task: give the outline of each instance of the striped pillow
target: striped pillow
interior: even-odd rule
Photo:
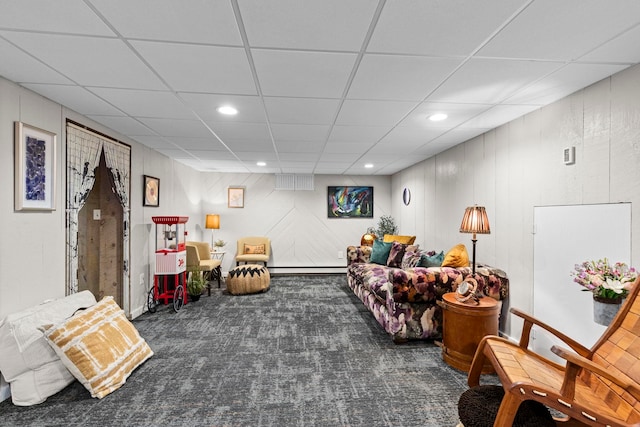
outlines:
[[[65,366],[90,392],[92,397],[102,398],[122,386],[133,370],[153,355],[153,351],[124,314],[123,310],[116,304],[112,297],[108,296],[93,306],[72,316],[64,322],[49,328],[45,332],[46,338]]]

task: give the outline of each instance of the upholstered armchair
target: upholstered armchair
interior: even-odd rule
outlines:
[[[270,238],[256,236],[254,237],[244,237],[239,239],[237,242],[236,267],[241,263],[264,263],[265,267],[270,257]]]
[[[210,297],[211,289],[210,281],[217,279],[219,289],[221,286],[221,260],[217,259],[212,259],[209,244],[205,242],[187,241],[186,243],[187,259],[187,271],[201,271],[204,273],[207,284],[208,294]]]

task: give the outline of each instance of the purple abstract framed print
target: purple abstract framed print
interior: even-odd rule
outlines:
[[[19,122],[15,122],[14,180],[15,194],[14,208],[16,211],[33,210],[51,211],[56,209],[56,134]]]

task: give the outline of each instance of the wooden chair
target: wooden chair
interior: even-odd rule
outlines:
[[[524,320],[523,332],[518,344],[496,336],[487,336],[479,343],[468,377],[469,387],[478,386],[485,359],[491,362],[503,386],[505,393],[493,425],[497,427],[511,426],[519,405],[526,400],[537,401],[566,415],[555,419],[557,426],[640,426],[640,293],[639,277],[615,318],[597,342],[589,349],[546,324],[516,309],[509,310]],[[530,331],[534,325],[549,331],[574,351],[557,346],[551,348],[552,352],[566,361],[564,365],[554,362],[528,349]]]

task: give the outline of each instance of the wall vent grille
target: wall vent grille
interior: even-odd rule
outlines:
[[[314,190],[314,175],[310,174],[276,174],[275,186],[275,190],[288,190],[292,191],[297,190]]]

